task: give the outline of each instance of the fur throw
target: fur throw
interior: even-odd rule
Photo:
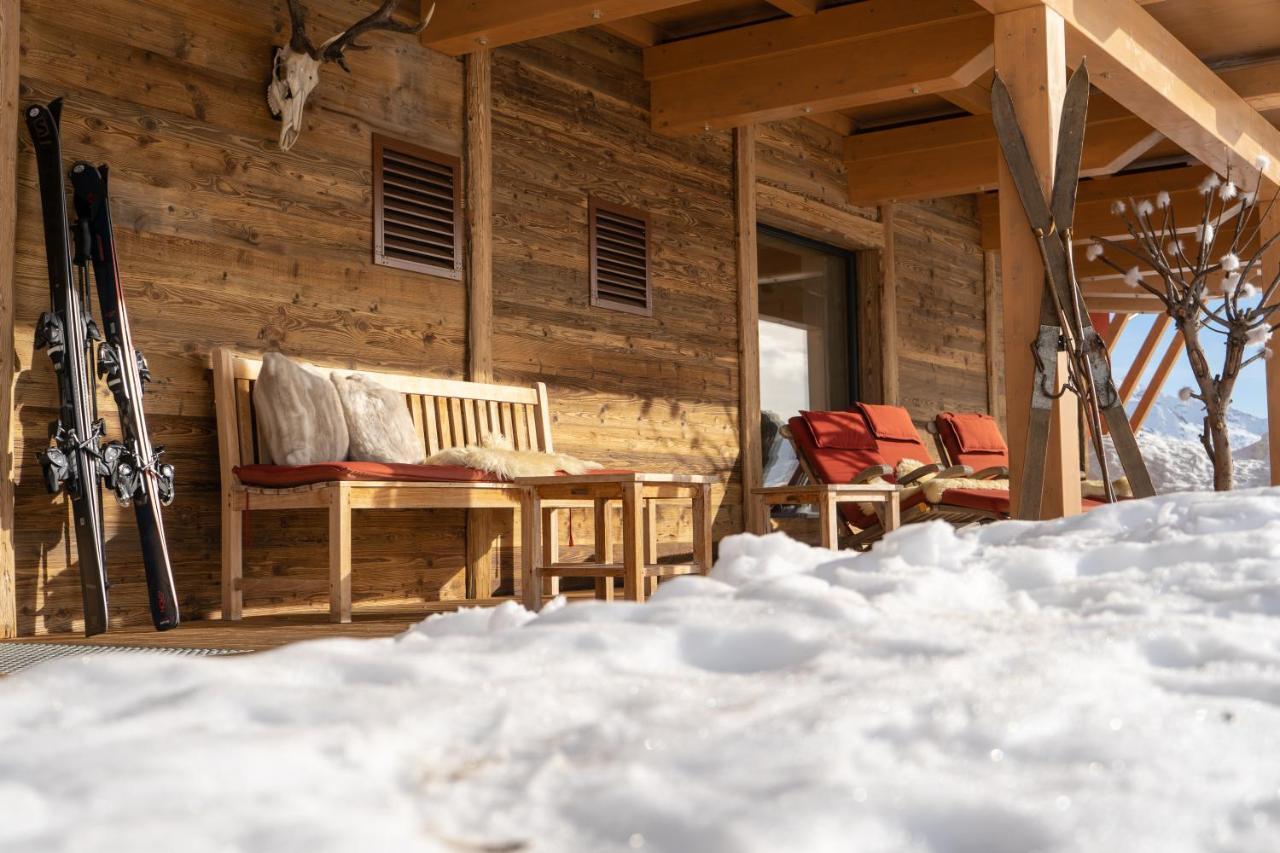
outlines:
[[[1004,479],[983,480],[971,478],[942,478],[935,474],[927,474],[902,489],[900,500],[904,503],[923,489],[926,502],[933,504],[940,503],[945,492],[954,489],[983,490],[1006,490],[1010,487],[1008,481]],[[896,468],[896,477],[900,480],[926,464],[913,459],[902,459]],[[860,508],[867,514],[873,514],[878,505],[869,503],[859,503]],[[869,482],[877,483],[884,482],[881,478],[876,478]]]
[[[511,480],[522,477],[552,476],[561,471],[573,475],[601,469],[603,465],[564,454],[552,454],[528,450],[515,450],[509,438],[498,435],[491,435],[483,441],[483,446],[469,446],[449,449],[438,452],[427,459],[426,465],[462,466],[495,474],[504,479]]]
[[[422,439],[418,436],[405,402],[405,395],[381,384],[365,374],[357,373],[342,375],[335,371],[330,374],[330,378],[338,393],[350,438],[349,458],[356,461],[416,464],[422,463],[425,453]]]
[[[1083,497],[1099,500],[1106,500],[1105,488],[1102,480],[1093,480],[1085,479],[1081,484]],[[1120,477],[1112,482],[1117,499],[1133,498],[1133,492],[1127,477]]]
[[[302,465],[345,460],[348,452],[349,435],[338,394],[325,372],[309,365],[293,361],[278,352],[267,352],[252,393],[253,402],[262,436],[266,460],[277,465]]]

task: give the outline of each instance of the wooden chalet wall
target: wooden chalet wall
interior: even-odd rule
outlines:
[[[382,133],[458,155],[463,145],[463,64],[404,39],[377,35],[375,49],[352,56],[353,75],[327,66],[307,108],[306,128],[292,153],[279,152],[264,98],[272,47],[288,36],[286,4],[204,0],[85,0],[75,19],[96,21],[92,30],[72,26],[63,2],[23,0],[21,26],[23,103],[64,96],[64,157],[110,163],[115,224],[134,333],[156,376],[147,399],[149,422],[178,470],[178,498],[167,514],[170,546],[187,618],[218,616],[219,549],[218,472],[207,353],[225,343],[252,353],[274,348],[317,362],[465,376],[467,303],[463,283],[374,265],[371,260],[371,133]],[[717,499],[716,536],[740,530],[735,232],[731,138],[725,131],[672,140],[651,133],[639,51],[600,33],[581,32],[498,49],[493,56],[493,366],[497,382],[548,381],[558,449],[614,466],[673,468],[732,476]],[[924,419],[937,405],[984,409],[982,266],[974,204],[960,200],[896,209],[901,396]],[[79,628],[80,597],[65,501],[45,494],[36,457],[57,404],[52,368],[31,341],[36,318],[47,306],[47,281],[32,156],[24,131],[18,161],[16,531],[18,629],[23,634]],[[354,591],[356,603],[406,604],[463,595],[464,517],[443,512],[381,513],[356,525]],[[762,221],[781,204],[798,224],[843,229],[857,245],[877,239],[878,212],[847,205],[838,134],[812,122],[799,120],[760,128],[758,150]],[[327,608],[326,541],[322,513],[255,513],[247,527],[245,613]],[[590,196],[645,209],[652,216],[654,312],[649,318],[589,306],[586,199]],[[149,621],[131,513],[105,502],[114,624]],[[876,395],[878,289],[871,274],[860,290],[867,397]],[[323,37],[354,20],[369,4],[347,0],[307,0],[313,34]],[[686,539],[687,517],[663,511],[664,533]],[[586,513],[573,514],[578,542],[589,539]],[[114,407],[104,392],[99,403],[115,435]]]
[[[177,499],[165,516],[182,608],[188,617],[212,616],[219,606],[218,473],[212,399],[204,361],[211,346],[228,343],[251,353],[274,347],[303,358],[463,376],[465,296],[460,283],[371,264],[371,132],[377,131],[457,154],[461,145],[461,65],[408,39],[378,38],[377,49],[352,56],[353,75],[328,66],[307,110],[306,128],[292,153],[277,150],[278,127],[264,104],[272,47],[288,36],[286,4],[201,0],[87,0],[73,10],[58,0],[22,0],[22,102],[66,97],[62,126],[65,158],[109,163],[119,253],[136,343],[148,357],[154,377],[146,402],[149,423],[177,469]],[[16,554],[19,631],[25,633],[78,628],[81,604],[64,500],[46,495],[36,459],[57,401],[50,359],[31,348],[35,320],[49,301],[33,158],[25,130],[20,134],[17,333],[19,418]],[[357,526],[355,597],[397,599],[461,592],[461,517],[441,514],[442,524],[423,525],[419,513],[381,513],[379,524]],[[326,606],[327,554],[322,513],[253,514],[247,535],[247,610],[269,604]],[[113,620],[147,623],[145,591],[131,513],[107,498],[107,539]],[[335,0],[307,0],[312,33],[323,38],[359,17],[364,4]],[[111,434],[118,434],[113,406],[104,392],[99,401]]]

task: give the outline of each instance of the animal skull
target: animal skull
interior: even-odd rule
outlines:
[[[307,98],[318,83],[321,61],[304,52],[296,52],[290,45],[276,49],[272,78],[267,94],[268,105],[273,115],[283,122],[278,145],[283,150],[290,150],[302,130],[302,116]]]
[[[305,13],[297,0],[288,0],[292,26],[290,41],[286,46],[278,48],[274,55],[272,76],[267,92],[267,102],[273,116],[282,121],[279,145],[282,150],[289,150],[295,143],[302,129],[302,114],[308,97],[318,84],[320,66],[326,62],[335,62],[349,73],[344,54],[347,49],[364,51],[368,46],[355,43],[355,39],[364,32],[379,29],[412,34],[420,33],[428,24],[434,12],[434,4],[424,19],[415,25],[392,21],[391,16],[400,0],[385,0],[377,10],[315,48],[306,32]]]

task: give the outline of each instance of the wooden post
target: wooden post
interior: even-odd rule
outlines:
[[[753,125],[734,129],[734,164],[737,237],[740,422],[740,457],[742,464],[742,510],[745,530],[761,529],[762,520],[756,517],[759,511],[751,497],[751,490],[762,484],[762,464],[760,441],[759,334],[756,181],[756,130]]]
[[[492,190],[491,51],[482,49],[467,55],[465,63],[466,208],[468,279],[468,373],[471,381],[490,383],[493,379],[492,352]]]
[[[329,542],[330,556],[329,565],[330,621],[338,623],[351,623],[352,594],[351,573],[352,541],[352,515],[350,486],[346,483],[337,483],[330,489],[329,502]]]
[[[645,601],[646,592],[643,580],[644,576],[644,509],[643,486],[638,483],[627,483],[622,486],[623,563],[624,599],[631,601]]]
[[[898,314],[896,295],[896,269],[894,232],[895,222],[894,208],[892,204],[881,206],[881,217],[884,230],[884,240],[880,310],[882,361],[882,402],[888,405],[897,405],[899,401],[899,366],[897,329],[898,325]]]
[[[613,563],[613,541],[608,500],[598,497],[594,503],[594,559],[596,563],[607,564]],[[607,601],[613,601],[615,580],[611,577],[602,577],[595,580],[596,599]]]
[[[988,394],[988,413],[1002,423],[1005,421],[1002,410],[1003,400],[997,354],[997,342],[1000,320],[997,286],[999,257],[995,250],[985,250],[984,255],[984,300],[985,348]]]
[[[16,568],[14,545],[15,496],[13,452],[16,428],[13,393],[16,368],[14,321],[16,295],[15,260],[17,137],[19,125],[19,0],[0,0],[0,638],[17,637]]]
[[[467,273],[468,293],[467,343],[468,375],[472,382],[493,382],[492,345],[492,160],[491,83],[492,53],[483,47],[465,57],[465,140]],[[495,510],[471,510],[466,513],[466,594],[468,598],[488,598],[492,594],[494,550],[493,546],[494,532],[499,526]]]
[[[1270,457],[1271,485],[1280,485],[1280,358],[1273,357],[1265,362],[1267,382],[1267,411],[1269,423],[1268,434]],[[1264,255],[1262,267],[1262,281],[1268,284],[1280,274],[1280,242],[1273,243]],[[1272,205],[1261,225],[1259,239],[1264,242],[1280,232],[1280,209]],[[1273,296],[1272,302],[1280,301],[1280,291]],[[1268,344],[1274,354],[1278,344]]]
[[[1001,156],[999,187],[1004,324],[1006,414],[1011,466],[1011,493],[1017,506],[1025,458],[1034,367],[1030,345],[1039,330],[1041,302],[1045,291],[1045,273],[1036,239],[1032,233],[1006,164]],[[1053,177],[1058,132],[1066,83],[1065,24],[1060,14],[1039,5],[995,15],[995,66],[1008,86],[1034,162],[1048,196]],[[1048,443],[1043,516],[1053,517],[1080,512],[1078,401],[1069,395],[1055,404]],[[1065,355],[1059,356],[1059,382],[1066,374]]]

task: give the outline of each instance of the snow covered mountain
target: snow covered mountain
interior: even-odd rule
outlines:
[[[1196,400],[1183,402],[1175,397],[1166,395],[1158,398],[1144,424],[1144,429],[1155,434],[1175,438],[1198,440],[1202,427],[1204,412],[1202,404]],[[1267,433],[1267,419],[1234,408],[1229,411],[1228,422],[1233,448],[1242,448],[1254,443]],[[1134,394],[1134,400],[1139,399],[1141,394]]]

